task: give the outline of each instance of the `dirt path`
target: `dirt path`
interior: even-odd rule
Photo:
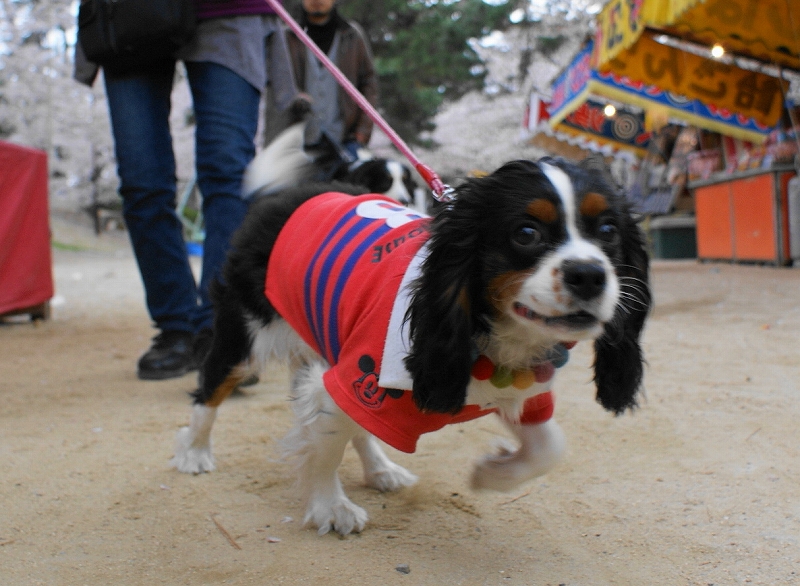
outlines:
[[[51,321],[35,326],[25,323],[0,326],[0,585],[298,584],[398,584],[655,585],[800,584],[800,349],[800,270],[662,261],[653,268],[657,307],[645,333],[647,399],[635,415],[613,419],[592,401],[589,345],[579,345],[558,381],[556,415],[570,439],[567,458],[555,471],[512,494],[472,493],[466,486],[470,462],[486,450],[502,427],[490,417],[423,437],[416,455],[391,454],[421,477],[417,487],[394,494],[380,494],[361,487],[356,455],[348,451],[342,480],[352,499],[366,508],[372,519],[363,533],[343,540],[301,528],[302,511],[288,465],[275,461],[275,443],[289,427],[285,371],[266,372],[261,383],[223,406],[215,431],[218,471],[200,476],[181,475],[167,467],[175,430],[188,421],[188,398],[195,377],[146,383],[135,379],[134,364],[154,333],[147,323],[134,264],[126,247],[98,252],[56,252],[57,303]]]

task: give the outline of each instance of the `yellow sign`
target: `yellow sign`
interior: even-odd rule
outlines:
[[[635,43],[647,28],[655,29],[685,40],[709,46],[720,43],[728,52],[800,71],[800,0],[610,0],[599,15],[595,41],[596,51],[594,66],[602,66]]]
[[[595,40],[596,56],[595,66],[601,65],[613,58],[620,52],[634,44],[647,27],[659,27],[675,23],[685,11],[703,0],[610,0],[598,16],[596,36]]]
[[[644,30],[646,24],[643,17],[642,10],[644,0],[635,0],[631,3],[627,0],[610,0],[598,16],[595,40],[595,67],[606,63],[620,52],[634,44]]]
[[[800,0],[706,0],[689,10],[678,19],[665,23],[664,31],[670,34],[709,46],[719,42],[727,51],[800,71]]]
[[[717,108],[740,114],[770,127],[778,123],[783,108],[784,97],[780,79],[746,70],[658,43],[647,33],[628,49],[618,53],[615,58],[600,68],[601,72],[611,71],[622,76],[694,99]]]

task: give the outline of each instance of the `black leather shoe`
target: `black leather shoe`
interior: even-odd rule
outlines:
[[[153,343],[151,347],[140,359],[138,363],[138,378],[145,380],[161,380],[179,377],[197,368],[193,350],[194,335],[190,332],[180,331],[164,331],[152,339]]]

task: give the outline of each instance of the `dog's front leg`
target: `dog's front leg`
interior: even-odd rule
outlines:
[[[497,454],[486,455],[477,462],[471,477],[471,486],[476,489],[491,489],[501,491],[510,491],[523,482],[544,474],[556,465],[563,455],[566,448],[566,440],[563,430],[553,418],[538,424],[507,424],[520,441],[520,446],[514,450],[514,446],[503,445]]]
[[[350,436],[335,431],[334,434],[324,437],[324,443],[317,443],[311,447],[304,465],[306,469],[303,473],[307,488],[308,499],[304,523],[317,526],[319,535],[323,535],[333,530],[342,535],[346,535],[352,532],[360,532],[368,519],[366,511],[349,500],[343,489],[337,472]]]
[[[366,511],[351,502],[344,492],[337,472],[348,442],[360,432],[361,428],[340,409],[327,393],[323,383],[322,376],[326,367],[320,363],[315,363],[299,370],[295,378],[292,406],[296,416],[296,424],[284,440],[286,455],[296,459],[301,486],[308,501],[304,520],[307,525],[316,525],[320,536],[333,530],[342,535],[361,531],[368,519]]]

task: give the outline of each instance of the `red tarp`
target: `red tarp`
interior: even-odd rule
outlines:
[[[42,151],[0,141],[0,314],[31,308],[51,299],[54,291],[52,273],[48,208],[48,183],[47,154]]]

